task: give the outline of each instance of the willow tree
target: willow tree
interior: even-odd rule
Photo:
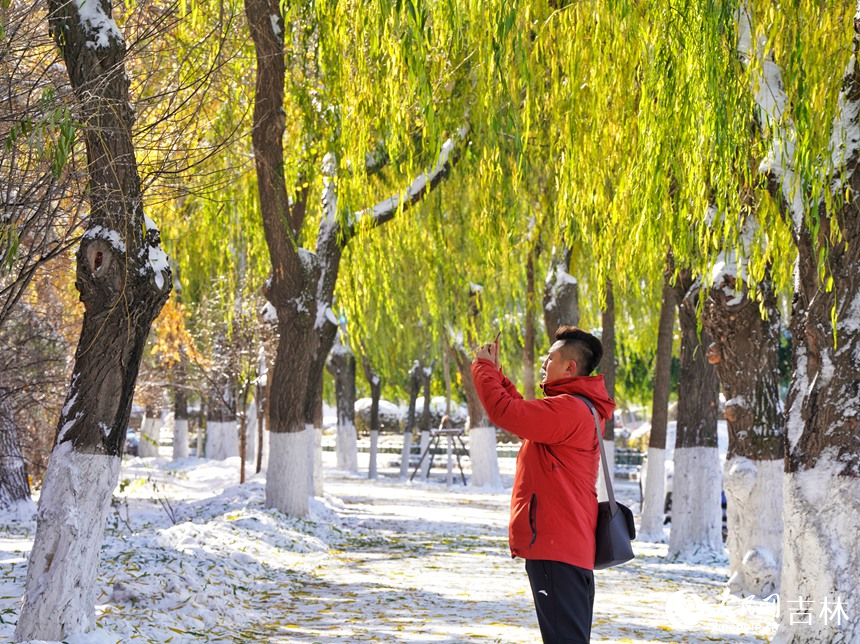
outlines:
[[[431,145],[437,148],[429,154],[431,170],[417,174],[411,184],[400,175],[396,180],[408,186],[362,211],[350,206],[360,198],[371,199],[372,186],[350,191],[348,172],[358,171],[367,183],[368,166],[376,164],[380,157],[367,158],[372,129],[358,131],[360,143],[356,142],[353,121],[339,116],[353,98],[342,88],[355,86],[355,73],[366,71],[376,83],[405,79],[407,95],[389,96],[390,104],[412,100],[408,64],[392,74],[385,64],[397,66],[398,61],[389,56],[392,44],[420,47],[424,42],[423,34],[413,43],[415,13],[385,16],[361,7],[296,5],[287,8],[272,0],[246,0],[245,10],[257,57],[252,138],[261,216],[272,267],[264,292],[277,313],[279,342],[271,374],[269,408],[271,437],[266,490],[267,505],[298,516],[307,512],[308,427],[321,400],[323,369],[338,326],[331,309],[342,253],[349,242],[360,230],[380,226],[417,202],[447,176],[458,154],[463,134],[443,140],[438,129]],[[413,124],[394,121],[393,141],[411,140]],[[321,146],[326,154],[324,173],[338,182],[329,189],[314,191],[323,163]],[[342,43],[365,42],[368,49],[350,47],[344,63]],[[367,104],[358,106],[356,121],[366,127]],[[384,153],[391,154],[394,147],[390,140]],[[358,32],[343,27],[352,23]],[[284,146],[284,134],[292,145]]]
[[[76,98],[88,163],[90,215],[77,255],[77,287],[86,310],[67,399],[58,422],[56,444],[45,477],[40,501],[36,536],[29,560],[25,598],[15,632],[16,640],[42,639],[57,640],[86,630],[94,625],[95,583],[105,516],[117,481],[137,373],[150,326],[171,291],[170,271],[160,245],[158,228],[145,216],[131,133],[135,115],[129,101],[129,79],[125,69],[125,43],[108,7],[101,3],[79,7],[76,3],[50,2],[50,30],[62,52]]]
[[[860,357],[860,286],[858,276],[860,222],[854,195],[860,187],[855,171],[860,151],[860,68],[857,57],[860,46],[860,5],[840,5],[822,12],[817,5],[802,3],[781,15],[761,12],[758,7],[740,13],[740,41],[753,85],[762,131],[768,148],[760,168],[790,230],[798,254],[790,326],[793,343],[793,374],[786,404],[787,445],[783,486],[785,494],[785,534],[783,542],[782,596],[806,598],[799,611],[810,616],[799,624],[783,613],[775,640],[805,642],[854,641],[858,636],[857,620],[839,619],[837,604],[843,612],[860,599],[860,583],[855,573],[858,553],[856,547],[858,482],[860,452],[856,440]],[[802,82],[796,75],[801,67],[809,72]],[[813,24],[806,21],[809,15],[817,15]],[[768,25],[766,15],[777,19]]]

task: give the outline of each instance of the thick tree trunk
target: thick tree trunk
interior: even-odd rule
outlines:
[[[601,341],[604,353],[600,366],[600,370],[604,377],[605,386],[610,397],[615,398],[615,381],[616,377],[615,358],[615,312],[614,295],[611,281],[607,281],[606,305],[602,315],[602,336]],[[603,438],[606,457],[610,473],[614,472],[615,445],[614,438],[614,417],[606,419]],[[602,466],[598,469],[598,500],[603,501],[608,499],[606,489],[605,479]]]
[[[356,374],[356,362],[353,354],[349,347],[337,340],[329,355],[327,366],[335,381],[337,414],[338,422],[337,428],[336,449],[337,465],[338,469],[348,472],[358,472],[357,453],[357,439],[354,419],[356,392],[355,380]]]
[[[131,134],[134,113],[129,101],[129,80],[124,67],[125,44],[110,15],[110,4],[100,1],[87,9],[88,18],[82,20],[77,3],[50,0],[50,28],[62,52],[79,107],[77,112],[88,153],[90,218],[77,255],[77,285],[85,310],[68,396],[58,421],[56,443],[45,477],[40,500],[36,535],[29,559],[25,596],[15,633],[16,640],[61,640],[94,626],[95,583],[105,519],[118,476],[138,370],[152,322],[161,309],[171,289],[170,271],[155,225],[145,217]]]
[[[815,177],[832,177],[832,199],[819,200],[817,212],[805,212],[811,200],[804,191],[811,178],[797,176],[793,142],[800,135],[785,114],[789,101],[779,68],[753,36],[747,12],[740,13],[740,49],[747,59],[764,59],[754,84],[761,122],[772,139],[772,151],[761,167],[767,174],[772,194],[781,202],[792,231],[798,254],[791,320],[793,375],[786,403],[786,453],[783,485],[784,505],[783,565],[781,575],[781,597],[790,602],[788,610],[782,610],[774,642],[855,642],[860,640],[860,622],[856,618],[856,608],[860,603],[860,551],[857,547],[857,535],[860,531],[860,443],[857,439],[860,423],[860,277],[860,214],[857,207],[860,178],[857,172],[860,135],[860,64],[860,1],[856,5],[851,59],[844,74],[830,139],[831,149],[816,158]],[[819,249],[827,249],[826,259],[819,265]]]
[[[710,346],[710,339],[705,329],[698,335],[697,304],[699,289],[698,282],[692,285],[687,275],[681,275],[678,286],[681,345],[677,433],[674,454],[674,477],[672,495],[672,526],[669,544],[669,556],[676,559],[695,560],[700,556],[710,556],[723,551],[721,520],[721,476],[717,443],[717,420],[719,397],[719,383],[714,367],[705,359],[705,347]]]
[[[666,438],[668,415],[668,407],[671,385],[671,373],[673,338],[675,325],[675,311],[677,304],[677,294],[669,282],[672,270],[670,261],[670,265],[665,275],[662,293],[655,364],[654,388],[652,402],[651,427],[647,456],[646,471],[643,478],[644,496],[638,538],[644,541],[661,542],[665,539],[663,528],[664,522]]]
[[[564,325],[579,326],[578,286],[577,280],[568,273],[572,252],[566,248],[559,253],[554,254],[545,283],[543,301],[544,320],[550,344],[554,343],[556,330]]]
[[[17,427],[10,402],[10,394],[8,389],[0,386],[0,510],[10,510],[18,506],[25,506],[32,505],[28,480]]]
[[[725,411],[729,434],[728,454],[724,469],[724,487],[727,500],[727,544],[731,575],[728,586],[733,592],[764,597],[778,590],[781,563],[782,517],[782,475],[784,452],[784,433],[782,427],[782,407],[779,395],[779,313],[774,293],[768,280],[759,284],[767,320],[762,317],[759,302],[751,299],[745,290],[739,293],[735,291],[735,274],[725,273],[718,278],[705,306],[703,323],[713,341],[707,352],[708,361],[716,366],[726,400]]]

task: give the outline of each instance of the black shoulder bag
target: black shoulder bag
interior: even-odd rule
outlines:
[[[631,541],[636,535],[632,511],[627,507],[615,501],[611,475],[606,459],[597,411],[591,401],[583,396],[574,395],[587,405],[594,417],[608,500],[598,504],[596,535],[595,569],[602,569],[624,563],[634,558]]]

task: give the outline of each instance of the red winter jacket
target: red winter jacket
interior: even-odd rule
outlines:
[[[471,365],[475,387],[490,420],[497,425],[523,439],[517,459],[512,495],[509,540],[512,556],[533,560],[550,560],[563,562],[591,570],[594,566],[597,507],[596,485],[599,460],[599,453],[593,415],[584,402],[567,394],[579,394],[591,400],[602,420],[610,417],[616,407],[605,388],[603,376],[578,376],[544,384],[545,399],[525,401],[514,386],[490,361],[481,359]]]

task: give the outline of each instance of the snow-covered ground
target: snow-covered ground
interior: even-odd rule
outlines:
[[[460,485],[446,487],[444,468],[435,467],[429,481],[397,481],[396,455],[379,455],[380,480],[334,471],[334,453],[325,452],[325,497],[313,501],[307,519],[293,519],[264,507],[265,481],[258,476],[238,486],[238,457],[221,462],[201,460],[125,459],[109,517],[98,582],[97,631],[71,642],[473,642],[535,642],[540,640],[522,560],[511,560],[506,546],[509,490],[481,491]],[[623,567],[596,572],[597,590],[592,640],[614,642],[766,641],[772,633],[772,605],[723,595],[728,572],[725,560],[692,564],[666,561],[666,544],[636,543],[637,559]],[[0,641],[12,641],[35,524],[0,518]],[[638,483],[617,481],[617,496],[638,513]],[[510,485],[515,460],[500,460],[504,483]],[[366,472],[367,454],[360,454],[359,462]]]

